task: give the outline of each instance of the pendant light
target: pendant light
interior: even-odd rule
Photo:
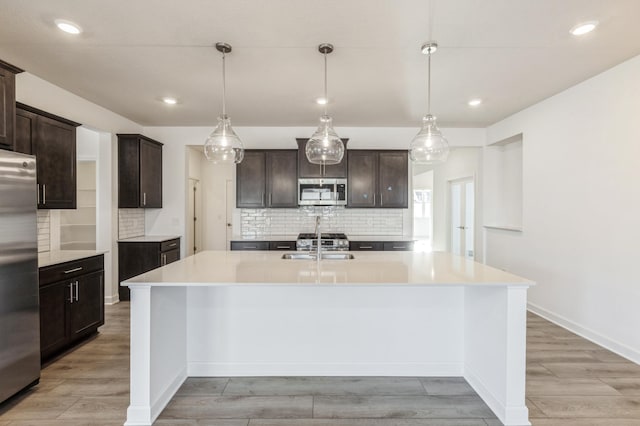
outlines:
[[[230,120],[226,113],[226,79],[225,58],[226,54],[231,52],[232,48],[229,44],[219,42],[214,45],[218,51],[222,53],[222,113],[218,118],[218,125],[209,136],[206,140],[204,146],[204,152],[207,159],[215,164],[236,164],[241,162],[244,156],[244,151],[243,144],[232,128]]]
[[[411,160],[417,163],[434,165],[444,163],[449,155],[449,144],[442,134],[436,123],[436,117],[431,114],[431,101],[430,97],[431,87],[431,56],[437,49],[437,43],[433,40],[422,45],[421,49],[422,53],[428,55],[428,68],[427,113],[422,120],[422,127],[418,133],[411,142],[409,152]]]
[[[308,160],[311,164],[330,165],[337,164],[342,161],[344,154],[344,144],[333,128],[332,123],[332,118],[328,115],[327,108],[328,101],[324,104],[324,113],[320,118],[320,123],[317,129],[306,144],[305,152]],[[324,99],[328,100],[327,93],[327,55],[333,51],[333,45],[327,43],[319,44],[318,51],[324,55]]]

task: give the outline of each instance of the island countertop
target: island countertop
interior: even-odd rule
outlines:
[[[303,284],[335,286],[339,285],[352,286],[398,285],[417,286],[445,285],[450,286],[517,286],[528,287],[535,284],[530,280],[445,252],[422,253],[418,252],[354,252],[355,259],[349,260],[322,260],[319,265],[315,260],[282,259],[282,252],[205,251],[122,282],[123,286],[186,286],[299,285]]]

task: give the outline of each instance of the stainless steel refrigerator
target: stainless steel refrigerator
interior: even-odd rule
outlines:
[[[0,403],[20,391],[38,382],[40,374],[39,288],[38,290],[36,164],[35,157],[27,155],[0,150]]]

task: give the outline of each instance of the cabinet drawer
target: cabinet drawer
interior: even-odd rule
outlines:
[[[273,241],[269,242],[269,249],[272,250],[296,250],[296,241]]]
[[[382,251],[384,247],[382,242],[355,241],[350,241],[350,251]]]
[[[384,251],[412,251],[413,249],[413,241],[400,241],[396,242],[384,242]]]
[[[246,242],[242,241],[231,241],[231,250],[269,250],[269,242],[265,241]]]
[[[170,240],[162,242],[160,246],[160,251],[163,252],[176,249],[177,248],[179,248],[180,243],[180,239],[172,239],[174,240]]]
[[[44,267],[39,269],[39,282],[40,286],[55,282],[69,279],[91,272],[101,270],[103,269],[103,255],[100,255],[83,259]]]

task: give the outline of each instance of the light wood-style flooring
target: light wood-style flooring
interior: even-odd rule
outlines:
[[[157,425],[262,426],[492,426],[501,424],[465,381],[459,378],[365,378],[296,377],[290,378],[189,378],[157,421]],[[533,426],[640,426],[640,367],[533,314],[528,315],[527,402]],[[122,425],[125,420],[129,389],[129,303],[106,306],[106,323],[95,338],[45,366],[38,386],[0,406],[0,426],[94,425],[98,426]]]

